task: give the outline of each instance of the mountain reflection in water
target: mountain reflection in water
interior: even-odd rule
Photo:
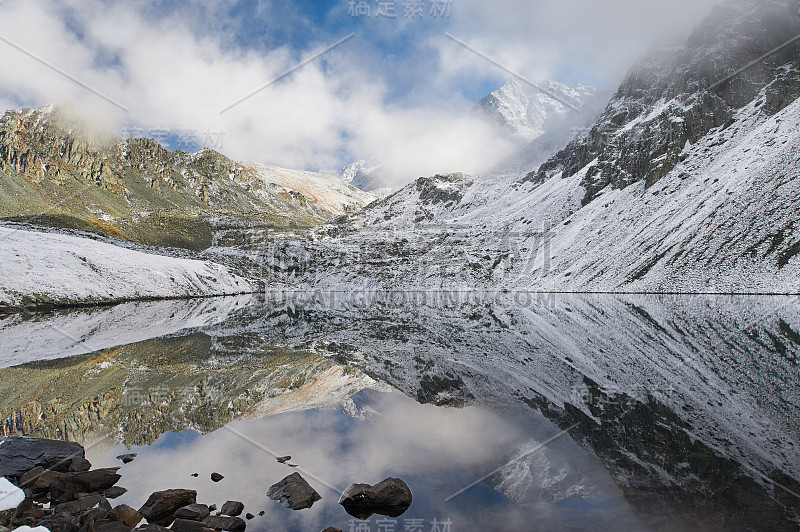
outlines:
[[[420,297],[394,294],[302,294],[205,300],[201,318],[170,324],[167,336],[119,346],[102,328],[126,327],[122,314],[143,323],[177,313],[186,302],[131,304],[128,310],[76,311],[1,324],[0,344],[14,347],[5,355],[15,364],[40,357],[36,344],[18,341],[32,331],[72,330],[91,335],[96,349],[90,355],[17,365],[0,370],[0,413],[7,419],[4,430],[101,443],[89,451],[96,466],[112,465],[123,444],[135,446],[141,457],[124,467],[122,484],[130,490],[120,501],[137,507],[153,489],[197,486],[200,501],[218,504],[235,497],[266,514],[251,521],[248,530],[275,527],[299,530],[333,525],[348,530],[349,518],[335,502],[349,482],[374,483],[388,476],[402,477],[414,490],[414,504],[395,524],[401,530],[405,519],[453,519],[452,530],[617,528],[651,530],[796,529],[800,502],[800,447],[799,306],[796,298],[772,296],[673,296],[469,294],[436,298],[429,291]],[[324,498],[311,509],[294,513],[265,498],[266,487],[292,472],[249,440],[285,455],[333,488],[310,481]],[[447,497],[494,470],[482,483],[445,503]],[[215,469],[227,479],[213,485],[207,477]],[[568,429],[565,433],[535,452],[528,452]],[[81,332],[82,316],[93,325]]]

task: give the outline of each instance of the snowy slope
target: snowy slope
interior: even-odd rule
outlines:
[[[110,348],[174,334],[182,330],[212,325],[221,322],[233,311],[247,304],[251,296],[245,295],[233,297],[139,302],[130,302],[94,310],[90,313],[75,311],[57,315],[39,316],[34,321],[21,313],[13,314],[0,318],[0,344],[4,347],[0,356],[0,368],[9,367],[31,362],[87,354]]]
[[[437,176],[422,179],[350,216],[337,218],[317,231],[318,242],[307,250],[301,272],[291,281],[301,288],[412,290],[445,289],[496,290],[800,293],[800,248],[798,202],[800,195],[800,100],[800,63],[795,55],[788,64],[780,54],[767,63],[742,74],[717,94],[697,89],[698,82],[708,84],[709,65],[725,74],[788,32],[800,33],[800,20],[781,17],[789,3],[736,0],[716,11],[684,48],[671,48],[654,53],[634,68],[596,123],[538,169],[523,175],[510,169],[483,176]]]
[[[800,258],[797,254],[797,200],[800,196],[800,134],[794,118],[800,115],[800,100],[770,118],[762,116],[755,102],[740,111],[731,126],[712,132],[694,145],[686,144],[682,162],[649,189],[641,182],[620,190],[609,186],[587,205],[581,205],[585,190],[581,184],[592,164],[567,179],[556,176],[542,183],[522,182],[514,175],[481,176],[477,178],[440,176],[420,180],[359,213],[319,229],[322,239],[303,286],[337,286],[392,289],[458,288],[481,289],[530,289],[548,291],[756,292],[800,293]],[[338,257],[337,263],[349,266],[341,271],[325,257]],[[376,267],[372,251],[390,268]]]
[[[304,208],[318,212],[320,217],[336,215],[354,211],[373,201],[376,196],[342,180],[339,176],[329,173],[287,169],[272,166],[255,164],[250,166],[255,167],[257,178],[267,185],[266,189],[257,191],[257,195],[262,196],[264,200],[268,201],[271,195],[284,193],[301,199]],[[291,210],[281,214],[290,215]]]
[[[115,246],[111,244],[73,236],[20,230],[9,227],[0,227],[0,255],[3,266],[3,275],[0,281],[0,303],[8,305],[55,302],[60,304],[73,303],[120,301],[134,299],[202,296],[242,293],[253,291],[251,284],[242,278],[230,273],[222,266],[209,262],[154,255]]]
[[[375,162],[371,162],[363,160],[360,160],[344,166],[339,173],[339,177],[346,182],[359,189],[370,192],[370,193],[379,197],[384,197],[392,190],[382,186],[382,180],[380,172],[381,165]]]

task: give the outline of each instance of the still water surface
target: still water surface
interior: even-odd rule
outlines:
[[[122,485],[130,490],[114,502],[139,507],[152,491],[170,488],[196,488],[199,502],[208,504],[240,499],[254,516],[247,530],[319,530],[332,525],[344,530],[797,530],[800,494],[800,303],[793,297],[552,295],[530,294],[314,294],[129,304],[110,308],[0,319],[0,412],[5,420],[4,431],[81,441],[95,467],[122,465]],[[337,503],[339,493],[352,482],[375,483],[391,475],[406,480],[415,495],[413,505],[400,517],[353,520]],[[296,470],[323,496],[311,509],[293,512],[266,498],[267,487]],[[130,449],[140,456],[125,466],[114,457]],[[295,469],[274,460],[279,455],[291,455]],[[219,472],[226,478],[214,484],[209,473]]]

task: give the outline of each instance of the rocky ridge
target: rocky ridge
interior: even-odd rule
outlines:
[[[209,149],[194,153],[166,150],[153,139],[131,137],[124,140],[92,129],[77,119],[67,107],[46,106],[37,110],[25,109],[6,112],[0,119],[0,219],[80,229],[150,245],[173,246],[198,250],[214,245],[241,244],[231,234],[235,228],[241,234],[314,226],[336,215],[355,210],[372,201],[373,196],[345,184],[336,176],[239,163]]]

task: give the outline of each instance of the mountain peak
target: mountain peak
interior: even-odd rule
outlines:
[[[547,121],[562,118],[575,109],[580,109],[586,101],[597,92],[594,88],[580,84],[570,85],[551,80],[541,80],[531,84],[515,78],[510,80],[484,98],[475,106],[475,110],[491,118],[513,137],[523,142],[530,142],[545,133]]]
[[[800,95],[800,67],[797,60],[800,42],[796,40],[800,27],[796,1],[731,0],[715,9],[692,34],[685,47],[656,50],[638,62],[628,74],[606,109],[588,133],[577,138],[525,179],[540,182],[561,173],[562,177],[571,177],[594,162],[586,173],[584,204],[592,201],[607,185],[619,189],[642,180],[648,188],[679,164],[686,143],[694,143],[714,129],[727,127],[732,123],[736,111],[759,100],[757,107],[766,115],[773,115],[787,106]]]

